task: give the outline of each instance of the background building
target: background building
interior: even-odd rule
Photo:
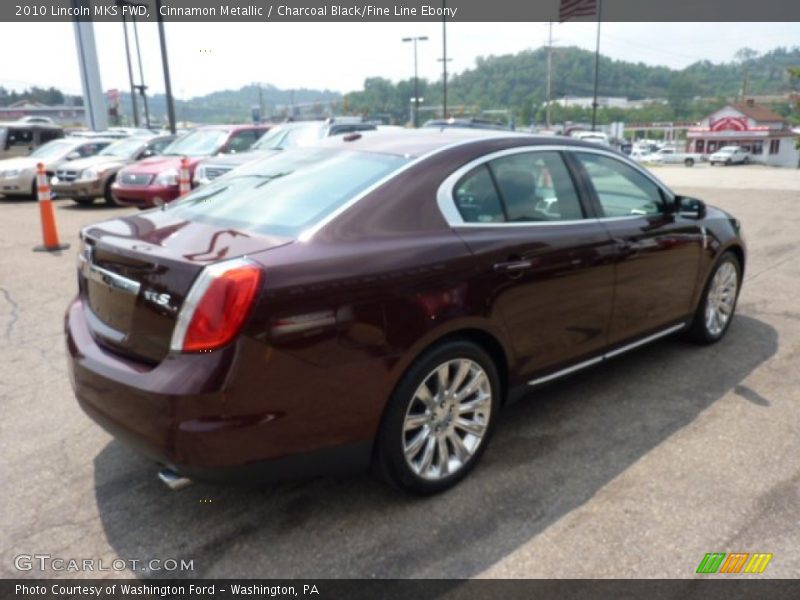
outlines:
[[[736,145],[743,147],[751,153],[753,161],[773,166],[790,167],[800,167],[800,153],[796,146],[797,135],[791,128],[789,123],[785,118],[766,107],[751,100],[744,103],[731,103],[716,111],[701,121],[697,127],[689,128],[687,132],[687,144],[690,151],[706,154],[711,154],[725,146]]]
[[[27,116],[47,117],[53,120],[58,125],[74,127],[82,127],[85,123],[85,110],[83,106],[58,105],[47,105],[40,103],[26,100],[22,100],[4,107],[0,107],[0,121],[14,121]]]

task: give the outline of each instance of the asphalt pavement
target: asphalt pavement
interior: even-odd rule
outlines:
[[[669,338],[537,391],[506,410],[482,464],[459,487],[426,500],[403,495],[366,475],[323,478],[253,489],[197,484],[173,493],[156,480],[156,468],[115,441],[85,416],[75,402],[67,378],[62,328],[64,311],[75,290],[77,233],[83,224],[135,211],[98,205],[87,209],[59,199],[56,211],[61,237],[73,247],[58,255],[30,251],[41,240],[36,203],[0,198],[0,409],[0,479],[4,493],[0,508],[0,577],[176,576],[181,577],[642,577],[691,578],[706,552],[769,552],[775,555],[762,577],[797,577],[800,565],[800,171],[756,167],[713,168],[660,167],[654,171],[678,192],[700,197],[739,216],[751,251],[738,313],[724,342],[703,348]],[[192,560],[193,570],[175,572],[131,570],[73,573],[16,570],[13,559],[20,554],[46,554],[67,559]]]

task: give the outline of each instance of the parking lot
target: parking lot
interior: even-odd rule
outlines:
[[[762,577],[796,577],[800,570],[800,241],[800,170],[697,165],[654,168],[655,173],[680,193],[696,196],[734,213],[743,223],[750,254],[737,318],[722,343],[701,349],[674,338],[665,340],[540,390],[505,411],[492,444],[475,473],[450,492],[424,500],[403,495],[366,476],[332,477],[252,489],[199,484],[171,493],[156,478],[156,468],[113,440],[81,412],[73,397],[67,377],[62,334],[63,313],[75,290],[75,250],[80,226],[135,210],[78,206],[67,200],[55,201],[60,236],[73,247],[59,255],[31,252],[41,237],[36,203],[0,198],[0,333],[4,341],[0,366],[0,440],[2,489],[0,576],[60,576],[56,571],[19,573],[13,565],[17,554],[46,554],[67,559],[192,559],[193,572],[132,573],[137,576],[244,577],[574,577],[692,577],[706,552],[767,552],[775,555]],[[130,570],[65,574],[71,576],[132,576]]]

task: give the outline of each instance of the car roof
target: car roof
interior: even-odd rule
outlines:
[[[486,130],[467,128],[423,128],[414,130],[382,130],[358,132],[349,135],[326,138],[314,145],[322,147],[331,147],[412,157],[419,157],[442,149],[452,145],[502,139],[519,140],[520,145],[566,145],[590,148],[597,148],[596,144],[581,141],[574,138],[562,137],[555,139],[551,136],[540,136],[509,131]]]
[[[208,130],[220,130],[230,132],[234,132],[246,129],[259,129],[268,130],[275,125],[269,124],[265,124],[240,124],[226,125],[222,124],[216,125],[206,125],[195,128],[191,131]]]

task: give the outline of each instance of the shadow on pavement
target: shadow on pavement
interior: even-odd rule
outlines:
[[[541,389],[504,411],[494,439],[480,466],[460,485],[444,495],[423,499],[408,497],[364,475],[348,478],[326,478],[253,489],[196,484],[178,492],[170,492],[156,480],[156,468],[113,441],[95,458],[96,499],[107,539],[121,558],[194,559],[194,571],[183,573],[142,573],[138,576],[231,577],[387,577],[469,577],[492,565],[589,500],[597,491],[731,390],[769,411],[769,402],[748,392],[740,382],[777,351],[778,332],[759,320],[738,315],[724,341],[712,347],[697,347],[672,338],[638,350],[600,367]]]

